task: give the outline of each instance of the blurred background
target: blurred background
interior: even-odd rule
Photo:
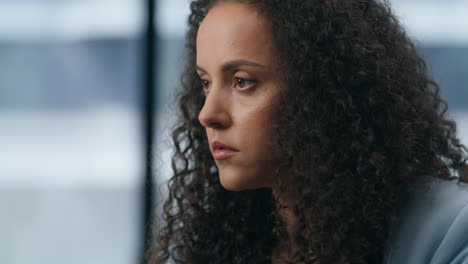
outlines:
[[[146,161],[145,110],[144,50],[147,1],[125,0],[0,0],[0,263],[5,264],[79,264],[123,264],[138,263],[143,245],[144,201],[147,194],[144,190]],[[392,7],[428,62],[430,71],[442,88],[442,96],[448,101],[450,114],[458,123],[458,133],[464,143],[468,143],[468,23],[468,0],[391,0]],[[180,70],[183,64],[183,39],[190,0],[155,0],[155,75],[153,112],[154,120],[154,152],[151,160],[155,183],[162,183],[169,175],[169,136],[173,106],[171,97],[178,87]],[[160,201],[161,190],[157,188],[152,191],[157,205]]]

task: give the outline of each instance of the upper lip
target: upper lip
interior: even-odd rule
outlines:
[[[227,149],[235,151],[240,151],[236,149],[227,145],[221,143],[217,141],[214,141],[211,145],[213,150],[222,149]]]

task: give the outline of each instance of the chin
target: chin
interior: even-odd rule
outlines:
[[[219,173],[220,181],[220,182],[224,189],[225,189],[229,191],[236,191],[251,190],[256,189],[263,188],[266,186],[263,186],[251,178],[254,178],[252,177],[248,177],[247,175],[243,174],[238,174],[223,172],[225,173],[221,172]]]

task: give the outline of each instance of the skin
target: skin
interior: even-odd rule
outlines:
[[[267,19],[261,15],[252,7],[245,4],[230,2],[225,2],[212,7],[200,26],[196,41],[197,49],[196,53],[197,72],[201,80],[201,89],[207,98],[198,119],[205,128],[210,146],[215,140],[238,150],[233,156],[223,160],[216,160],[221,184],[225,189],[235,191],[262,188],[272,188],[276,169],[275,165],[280,158],[278,152],[272,144],[275,140],[272,127],[278,114],[275,110],[281,88],[280,72],[276,67],[278,63],[277,52],[273,44],[271,29]]]

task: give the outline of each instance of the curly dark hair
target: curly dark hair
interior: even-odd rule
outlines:
[[[408,186],[427,188],[426,179],[437,178],[468,183],[467,149],[456,136],[456,123],[446,116],[448,105],[440,96],[438,84],[427,75],[425,62],[391,11],[389,2],[374,0],[227,0],[250,4],[268,18],[276,32],[273,37],[279,53],[285,88],[279,106],[278,146],[285,155],[281,166],[293,181],[286,187],[298,194],[290,207],[297,220],[289,237],[279,214],[280,204],[270,189],[262,189],[231,192],[221,186],[216,165],[210,153],[205,131],[198,119],[198,114],[203,106],[205,98],[201,92],[201,83],[195,69],[196,59],[196,37],[199,26],[211,7],[223,0],[195,0],[190,4],[189,29],[186,36],[186,66],[182,78],[183,90],[178,98],[181,116],[173,133],[175,148],[172,163],[174,174],[168,183],[169,195],[163,207],[163,221],[158,228],[156,247],[150,255],[150,263],[164,263],[171,259],[177,263],[270,263],[273,248],[288,238],[300,248],[288,257],[287,263],[381,263],[390,237],[398,228],[399,220],[397,209],[399,202],[405,199]]]

